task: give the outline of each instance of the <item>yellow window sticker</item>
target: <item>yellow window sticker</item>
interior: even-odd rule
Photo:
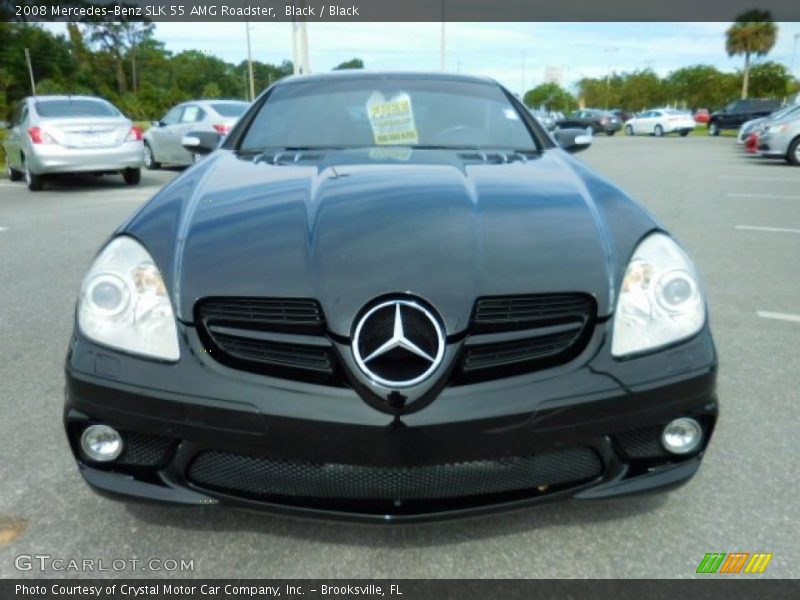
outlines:
[[[376,145],[410,145],[419,143],[419,139],[414,118],[411,100],[407,93],[400,93],[388,100],[380,92],[374,92],[367,101],[366,107],[374,139]]]

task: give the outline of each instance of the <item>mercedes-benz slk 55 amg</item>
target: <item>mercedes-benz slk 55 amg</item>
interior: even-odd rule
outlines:
[[[461,515],[561,498],[595,499],[669,487],[685,482],[696,473],[717,419],[716,358],[700,276],[685,250],[654,217],[619,189],[570,155],[592,142],[583,130],[560,130],[551,138],[514,96],[492,80],[444,74],[373,74],[353,72],[288,78],[267,89],[221,142],[214,132],[189,132],[182,141],[189,151],[209,155],[167,185],[116,230],[97,255],[82,284],[66,366],[65,426],[68,439],[86,483],[110,496],[194,505],[226,504],[308,514],[389,521]]]

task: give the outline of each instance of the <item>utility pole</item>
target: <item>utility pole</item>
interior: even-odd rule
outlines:
[[[612,70],[611,58],[609,54],[608,71],[606,81],[605,109],[609,109],[610,83],[610,79]],[[616,52],[620,49],[617,47],[604,48],[604,52],[608,54],[614,52]]]
[[[525,92],[526,70],[526,52],[524,51],[522,52],[521,73],[521,80],[520,97],[520,101],[524,96]]]
[[[249,100],[252,101],[255,99],[255,92],[252,57],[250,35],[250,26],[249,21],[245,21],[246,33],[248,64],[249,88]]]
[[[29,74],[31,87],[33,96],[36,96],[36,91],[34,78],[29,50],[27,47],[24,50],[25,56]]]
[[[800,33],[794,33],[794,43],[791,61],[790,71],[790,75],[794,75],[795,60],[797,51],[798,41],[800,38]]]
[[[441,12],[442,18],[440,30],[440,69],[443,73],[446,69],[446,23],[445,0],[441,0]]]

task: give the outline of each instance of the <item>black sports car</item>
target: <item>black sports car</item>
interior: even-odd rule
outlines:
[[[96,490],[117,497],[156,500],[186,505],[225,504],[378,520],[433,518],[562,498],[602,498],[681,484],[696,473],[716,420],[716,357],[699,276],[684,250],[639,204],[564,151],[584,149],[591,139],[582,131],[560,130],[552,139],[512,94],[491,80],[443,74],[373,74],[347,72],[285,79],[264,92],[224,140],[204,131],[185,136],[184,146],[209,156],[175,179],[120,226],[95,259],[82,285],[66,367],[65,430],[84,479]]]

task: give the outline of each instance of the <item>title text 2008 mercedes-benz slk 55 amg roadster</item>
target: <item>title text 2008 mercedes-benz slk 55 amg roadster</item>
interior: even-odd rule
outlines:
[[[210,132],[190,132],[182,142],[191,151],[210,155],[175,179],[119,227],[98,253],[82,285],[66,365],[65,430],[84,479],[96,490],[115,497],[157,500],[186,505],[226,504],[324,516],[395,521],[468,514],[562,498],[594,499],[675,486],[696,473],[718,416],[715,389],[717,362],[700,278],[687,253],[646,210],[567,152],[585,148],[592,139],[584,131],[562,130],[552,139],[513,96],[495,82],[463,75],[350,73],[290,77],[265,91],[223,141]]]

